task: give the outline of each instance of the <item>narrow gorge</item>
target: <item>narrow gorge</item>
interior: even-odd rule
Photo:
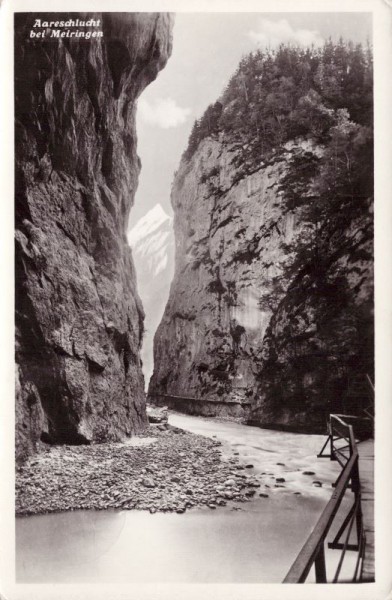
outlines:
[[[259,50],[244,58],[219,99],[196,121],[171,189],[176,244],[175,275],[165,312],[154,339],[154,373],[148,390],[151,402],[192,414],[234,418],[250,423],[307,432],[324,432],[328,413],[348,410],[355,415],[363,409],[366,398],[354,391],[367,374],[373,377],[373,237],[372,64],[371,51],[352,44],[326,42],[323,48],[304,49],[281,46],[277,51]]]
[[[18,461],[37,450],[43,442],[74,444],[114,440],[142,431],[147,425],[143,376],[140,358],[144,313],[136,288],[136,278],[130,249],[126,240],[129,213],[132,207],[141,164],[136,152],[135,110],[138,96],[165,65],[171,53],[173,17],[164,13],[71,13],[40,14],[41,23],[48,22],[46,39],[31,39],[35,13],[16,13],[15,19],[16,200],[15,205],[16,253],[16,455]],[[69,22],[77,18],[81,21],[92,18],[103,35],[95,39],[51,38],[50,20]]]
[[[375,583],[374,467],[375,386],[382,391],[384,378],[374,381],[374,253],[373,64],[371,12],[244,12],[181,8],[178,13],[114,12],[18,12],[9,7],[13,20],[15,171],[15,365],[15,445],[4,443],[6,472],[14,467],[4,486],[4,596],[27,598],[36,583],[50,595],[82,587],[88,596],[133,592],[184,595],[194,583],[217,595],[222,583],[222,599],[230,588],[262,597],[265,584],[319,583]],[[16,461],[8,466],[8,447]],[[378,585],[385,575],[378,569]]]

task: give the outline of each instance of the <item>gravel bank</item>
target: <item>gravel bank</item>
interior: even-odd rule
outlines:
[[[109,443],[86,446],[50,446],[46,452],[31,458],[18,469],[16,476],[16,515],[27,515],[81,509],[105,509],[112,508],[183,512],[192,507],[205,505],[213,509],[231,502],[246,502],[259,491],[260,483],[258,477],[252,474],[252,466],[240,463],[237,457],[222,451],[221,442],[197,435],[166,425],[151,425],[147,434],[133,438],[125,443]]]

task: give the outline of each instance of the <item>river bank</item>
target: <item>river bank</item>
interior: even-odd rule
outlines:
[[[32,457],[18,469],[16,477],[16,515],[30,515],[81,509],[138,509],[152,512],[164,511],[181,513],[190,508],[204,505],[212,509],[226,505],[229,500],[238,503],[247,502],[261,487],[260,477],[252,475],[253,465],[241,463],[236,455],[227,448],[223,451],[221,441],[194,434],[169,425],[151,425],[146,434],[134,437],[123,443],[108,443],[85,446],[51,446],[43,453]]]
[[[192,508],[205,506],[212,509],[229,505],[233,508],[256,497],[265,499],[277,493],[324,496],[329,495],[336,470],[328,461],[316,460],[316,448],[321,437],[258,430],[254,428],[209,419],[170,414],[171,424],[150,425],[148,432],[121,443],[108,443],[85,446],[49,446],[46,451],[30,458],[16,472],[16,516],[33,515],[82,509],[129,509],[183,513]]]
[[[133,439],[132,444],[65,448],[52,447],[47,454],[32,458],[29,470],[23,473],[23,482],[32,478],[20,500],[32,509],[33,491],[39,495],[34,510],[48,509],[56,503],[59,511],[16,518],[16,569],[18,582],[116,582],[133,583],[172,582],[205,583],[210,582],[265,583],[280,582],[318,519],[333,490],[332,486],[340,467],[327,459],[316,459],[325,437],[266,430],[217,420],[170,413],[168,434],[153,426],[146,436]],[[225,497],[241,485],[241,498],[252,501],[241,502]],[[145,488],[139,480],[151,476],[157,487]],[[223,482],[228,479],[245,482],[227,489]],[[93,503],[108,510],[79,510]],[[331,568],[339,556],[328,550]],[[130,487],[131,493],[135,511],[124,493]],[[47,491],[37,486],[39,482],[52,486]],[[116,490],[123,494],[125,503],[114,495]],[[222,504],[209,502],[210,498],[221,499]],[[256,480],[260,487],[246,486]],[[22,483],[22,474],[18,472],[18,483]],[[151,474],[146,470],[156,464]],[[57,491],[64,482],[68,486]],[[253,496],[247,496],[246,491],[254,492]],[[186,489],[192,490],[194,494],[186,494]],[[178,475],[180,482],[172,481]]]

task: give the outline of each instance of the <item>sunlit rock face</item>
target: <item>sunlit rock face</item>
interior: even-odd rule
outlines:
[[[214,412],[243,416],[250,414],[250,406],[254,396],[258,366],[257,356],[272,312],[260,308],[259,299],[265,283],[276,273],[280,258],[279,243],[284,239],[291,240],[294,224],[293,216],[281,217],[274,187],[284,167],[281,162],[265,166],[238,181],[232,164],[238,151],[210,138],[203,141],[189,163],[182,163],[175,179],[172,194],[176,248],[175,275],[165,313],[155,338],[155,371],[150,387],[150,395],[188,396],[212,400],[205,406],[198,405],[203,414]],[[272,226],[279,219],[279,226]]]
[[[326,415],[333,409],[342,410],[341,400],[350,374],[367,371],[365,364],[372,347],[372,266],[367,253],[353,257],[352,251],[355,246],[371,254],[370,213],[352,221],[350,227],[357,231],[355,240],[336,260],[331,270],[341,266],[345,285],[352,295],[343,307],[336,295],[337,306],[329,326],[321,332],[315,316],[323,301],[312,286],[292,288],[277,301],[271,289],[271,282],[282,273],[282,266],[287,258],[284,248],[302,233],[303,225],[295,211],[282,211],[280,184],[289,160],[295,153],[310,150],[321,157],[324,149],[305,139],[294,140],[286,145],[275,159],[259,163],[259,168],[240,174],[234,166],[243,149],[231,145],[220,135],[203,139],[190,160],[182,160],[172,188],[175,241],[175,273],[167,306],[154,340],[154,372],[149,389],[150,400],[193,414],[232,417],[261,425],[307,431],[325,431]],[[354,322],[353,314],[363,313],[363,323]]]
[[[144,315],[138,294],[131,252],[126,239],[128,219],[138,181],[140,162],[136,153],[135,109],[138,96],[165,65],[171,52],[172,17],[164,13],[40,14],[41,20],[65,20],[72,18],[100,20],[103,37],[89,40],[63,39],[45,41],[28,39],[36,14],[16,14],[15,63],[16,171],[16,337],[17,386],[16,403],[16,451],[18,460],[37,449],[41,440],[58,443],[85,443],[92,440],[116,440],[143,429],[147,423],[144,394],[144,381],[139,357]]]

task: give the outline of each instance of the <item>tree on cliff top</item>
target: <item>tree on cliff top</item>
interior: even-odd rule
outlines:
[[[323,403],[336,396],[335,384],[343,391],[352,372],[373,373],[372,241],[373,237],[372,205],[373,197],[373,94],[371,49],[341,41],[337,43],[329,41],[321,48],[297,48],[284,45],[274,51],[257,51],[244,58],[220,98],[220,115],[210,107],[194,127],[184,158],[188,162],[203,139],[216,137],[233,152],[234,181],[239,181],[250,173],[276,161],[284,161],[281,179],[274,183],[280,219],[291,212],[297,225],[289,242],[283,236],[280,242],[280,272],[265,282],[259,305],[260,309],[273,314],[260,350],[260,377],[262,397],[274,398],[276,404],[298,401],[302,405],[306,397],[313,398],[316,388]],[[258,244],[253,250],[249,242],[237,256],[237,261],[257,264]],[[312,392],[303,388],[303,375],[309,372],[315,375]],[[210,185],[211,195],[221,192]],[[213,183],[212,170],[206,176]],[[261,240],[256,231],[256,243]]]
[[[190,159],[203,139],[222,133],[226,142],[250,144],[245,157],[257,159],[291,139],[300,136],[310,136],[321,142],[327,141],[330,127],[334,124],[334,117],[339,109],[347,109],[350,119],[359,124],[371,126],[372,118],[372,57],[370,48],[364,49],[360,44],[355,46],[341,40],[337,43],[328,40],[322,48],[302,48],[282,45],[276,50],[258,50],[243,58],[218,102],[209,106],[203,116],[194,124],[184,156],[185,160]]]

